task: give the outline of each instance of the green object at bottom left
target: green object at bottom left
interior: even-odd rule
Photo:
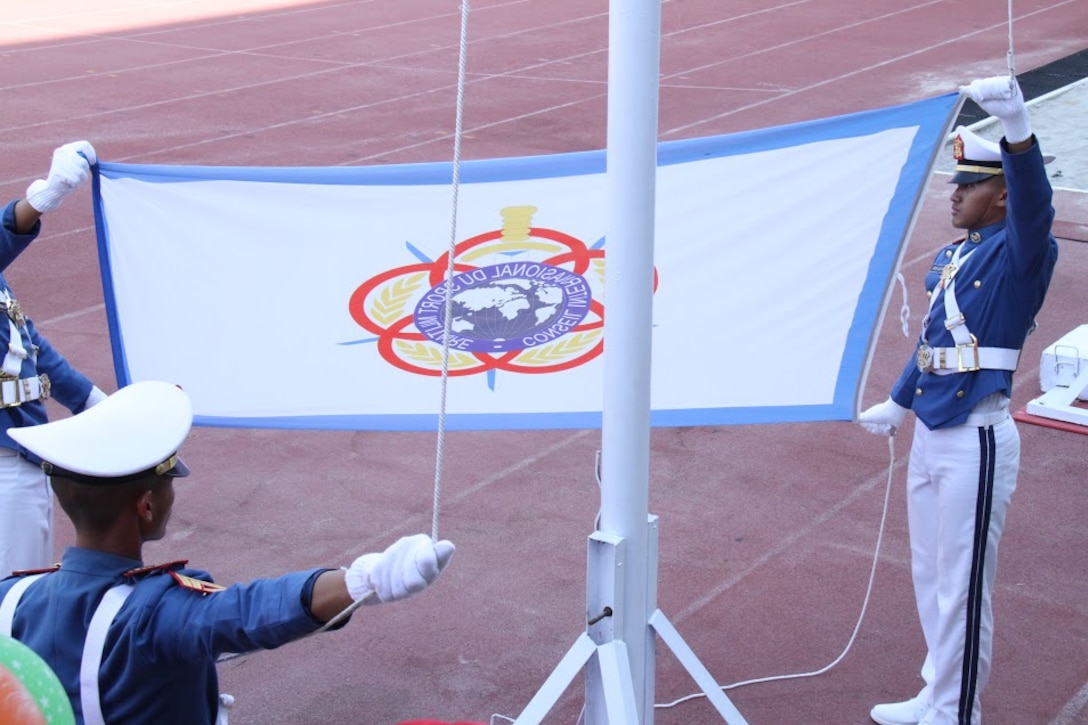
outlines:
[[[59,679],[46,662],[30,648],[9,636],[0,636],[0,723],[16,725],[74,725],[75,720],[70,701]]]

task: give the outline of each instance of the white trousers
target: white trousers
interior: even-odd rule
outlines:
[[[39,466],[34,465],[9,448],[0,446],[0,577],[8,576],[12,571],[43,568],[52,565],[54,556],[53,495],[46,476]]]
[[[974,414],[964,426],[932,431],[919,421],[915,426],[907,478],[908,511],[913,581],[920,620],[928,650],[922,673],[930,699],[930,708],[922,722],[926,725],[978,725],[982,722],[979,698],[989,678],[993,643],[992,590],[996,570],[998,547],[1017,477],[1020,458],[1020,435],[1006,409],[986,414]]]

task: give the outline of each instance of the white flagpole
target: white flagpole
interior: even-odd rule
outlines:
[[[588,725],[652,725],[654,716],[655,636],[659,636],[693,678],[728,725],[747,725],[743,718],[657,606],[657,519],[649,514],[650,397],[652,342],[652,316],[661,0],[610,0],[606,206],[605,334],[601,469],[601,508],[598,528],[589,538],[587,561],[587,627],[518,717],[514,725],[538,725],[584,666],[586,675],[584,708],[579,722]]]
[[[652,723],[653,683],[653,636],[647,621],[656,606],[656,581],[649,581],[649,571],[656,573],[656,562],[650,562],[648,527],[651,343],[661,4],[659,0],[610,0],[607,142],[604,389],[602,431],[601,531],[623,539],[625,561],[615,585],[623,599],[616,613],[615,636],[625,643],[640,723]],[[593,688],[587,689],[587,714],[592,713]]]

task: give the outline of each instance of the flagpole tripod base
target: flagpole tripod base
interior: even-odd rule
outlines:
[[[652,610],[645,620],[650,638],[647,648],[644,685],[640,690],[633,677],[628,644],[614,636],[621,629],[615,620],[622,615],[622,606],[605,605],[604,601],[615,604],[622,602],[621,570],[624,564],[624,540],[598,530],[589,539],[589,574],[587,630],[578,637],[515,721],[515,725],[537,725],[542,722],[579,673],[586,669],[586,702],[578,721],[579,725],[652,725],[654,709],[653,696],[654,634],[672,652],[725,722],[729,725],[747,725],[747,722],[672,624],[652,600]],[[656,589],[657,533],[657,516],[649,516],[650,552],[648,568],[656,575],[649,582]]]
[[[1056,385],[1041,396],[1030,401],[1026,407],[1026,413],[1033,415],[1076,425],[1088,426],[1088,409],[1076,405],[1078,398],[1088,393],[1088,367],[1084,367],[1069,385],[1064,386]]]

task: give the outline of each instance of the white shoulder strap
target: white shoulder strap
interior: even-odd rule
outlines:
[[[15,583],[0,602],[0,635],[11,636],[13,622],[15,611],[26,589],[35,581],[46,574],[42,573],[24,577]]]
[[[105,725],[101,707],[99,680],[99,671],[104,652],[104,647],[108,630],[116,615],[135,587],[131,584],[122,584],[107,590],[92,617],[85,639],[80,668],[80,693],[83,718],[85,725]]]
[[[22,343],[22,327],[17,324],[11,312],[11,307],[16,304],[9,291],[5,289],[0,289],[0,301],[8,319],[9,335],[8,348],[4,356],[1,368],[7,374],[17,377],[21,375],[23,361],[27,358],[28,354]]]

